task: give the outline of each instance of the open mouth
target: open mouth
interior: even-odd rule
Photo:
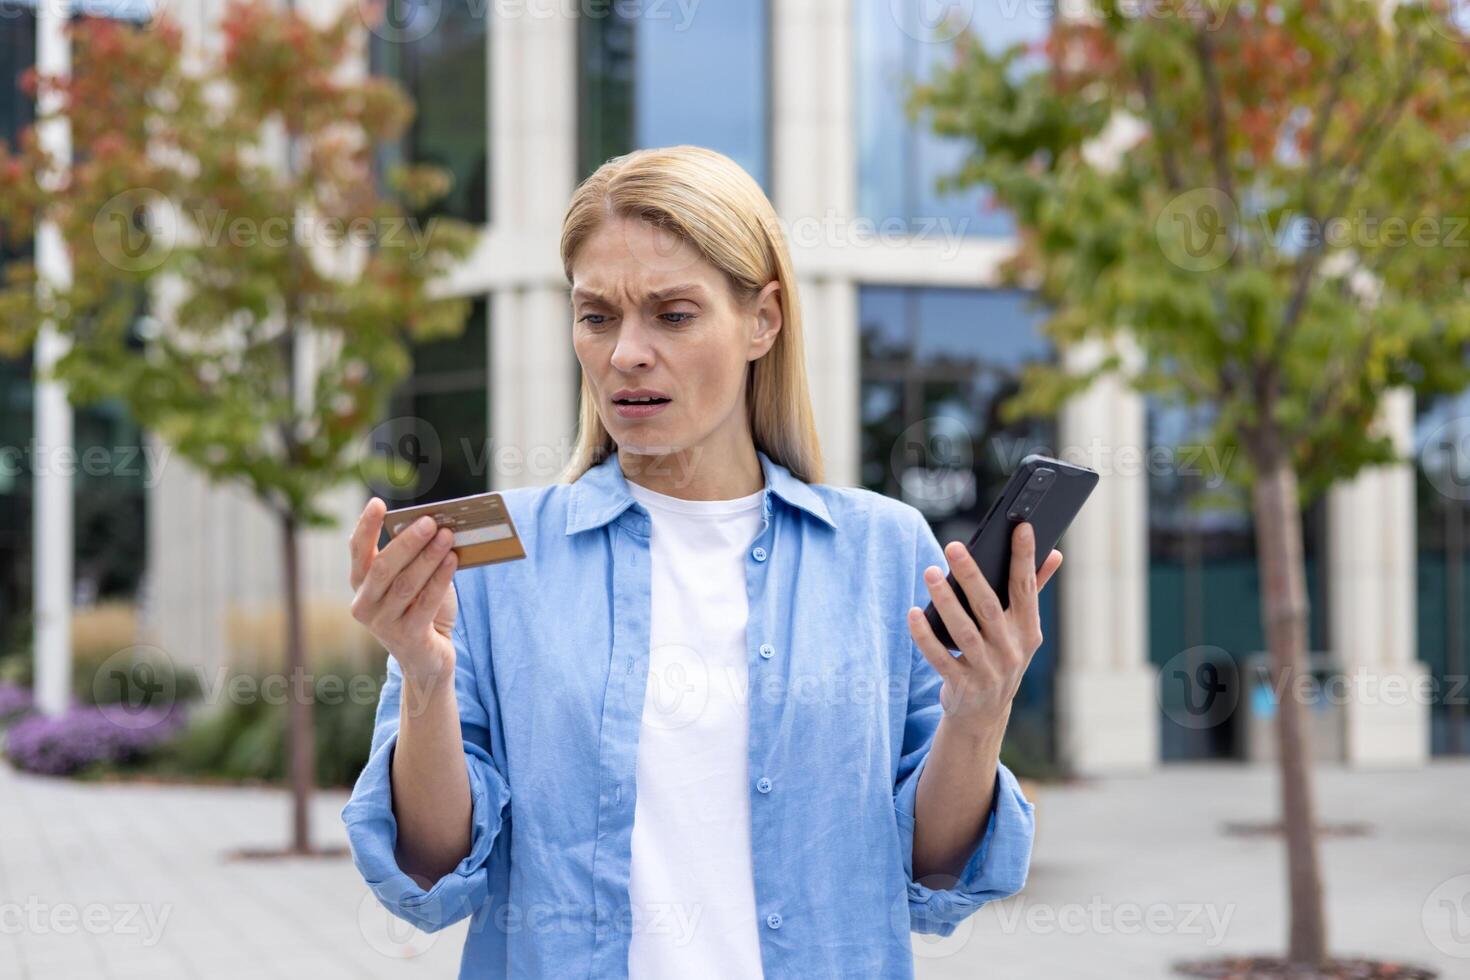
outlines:
[[[655,405],[668,403],[672,399],[666,398],[640,398],[636,399],[613,399],[614,403],[620,405]]]

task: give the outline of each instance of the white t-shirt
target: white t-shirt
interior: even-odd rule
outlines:
[[[628,956],[631,980],[762,977],[751,855],[748,762],[748,699],[746,554],[761,526],[763,491],[732,500],[687,500],[655,492],[629,481],[629,491],[651,515],[651,601],[650,664],[638,749],[629,892],[635,922]]]

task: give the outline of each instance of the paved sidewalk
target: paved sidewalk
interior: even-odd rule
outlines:
[[[977,911],[968,938],[913,937],[919,980],[995,977],[1080,980],[1168,978],[1172,961],[1243,953],[1280,954],[1286,947],[1284,855],[1280,838],[1227,836],[1219,831],[1225,822],[1255,823],[1277,819],[1277,781],[1272,768],[1223,765],[1169,766],[1150,775],[1044,789],[1037,794],[1037,837],[1028,885],[1020,895]],[[1331,953],[1413,960],[1440,970],[1445,980],[1470,979],[1470,759],[1435,763],[1423,771],[1393,773],[1321,768],[1316,781],[1320,823],[1370,823],[1367,836],[1328,838],[1322,846]],[[1427,928],[1448,952],[1431,943]]]
[[[227,861],[231,849],[279,845],[287,829],[287,798],[274,790],[81,783],[19,775],[0,764],[0,977],[452,977],[456,974],[465,923],[430,937],[412,932],[377,907],[348,859]],[[1268,819],[1276,810],[1272,771],[1231,766],[1172,766],[1153,774],[1043,789],[1036,800],[1039,830],[1031,877],[1023,896],[984,908],[950,938],[913,937],[920,980],[959,978],[1163,978],[1170,960],[1228,952],[1274,951],[1284,942],[1282,860],[1276,839],[1227,837],[1218,832],[1222,821]],[[1470,976],[1470,897],[1470,863],[1470,762],[1455,762],[1412,773],[1321,772],[1318,786],[1325,820],[1370,822],[1370,836],[1332,839],[1324,847],[1334,951],[1401,957],[1437,966],[1447,979]],[[346,842],[338,817],[346,793],[332,792],[317,797],[314,830],[323,845]]]

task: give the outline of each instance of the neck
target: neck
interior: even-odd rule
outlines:
[[[747,441],[743,448],[732,452],[716,452],[703,445],[661,455],[640,454],[620,449],[617,454],[625,480],[658,493],[689,500],[728,500],[747,496],[761,490],[765,484],[764,473],[752,442]]]

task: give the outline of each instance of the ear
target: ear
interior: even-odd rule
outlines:
[[[784,323],[781,302],[781,288],[779,280],[773,280],[764,286],[750,304],[756,318],[756,329],[752,337],[748,360],[756,360],[768,352],[773,345]]]

